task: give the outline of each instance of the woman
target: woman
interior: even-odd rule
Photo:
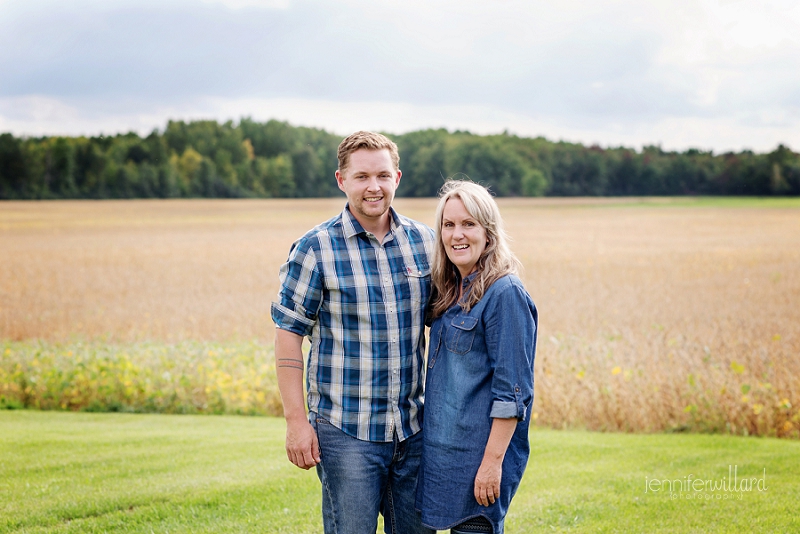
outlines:
[[[432,275],[434,294],[431,304],[431,326],[426,385],[423,440],[423,457],[418,481],[417,504],[426,526],[440,530],[451,528],[451,533],[486,532],[502,534],[505,515],[525,469],[529,453],[528,431],[533,397],[533,367],[536,343],[537,309],[517,276],[520,263],[509,249],[498,206],[485,187],[467,181],[449,181],[442,188],[436,215],[437,244]]]

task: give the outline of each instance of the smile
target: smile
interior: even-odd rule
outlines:
[[[452,248],[455,250],[461,250],[465,249],[469,247],[470,246],[465,244],[463,245],[454,245]]]
[[[383,197],[365,197],[365,199],[364,200],[368,202],[376,202],[382,200]]]

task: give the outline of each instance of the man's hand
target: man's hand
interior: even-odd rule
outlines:
[[[275,349],[278,385],[283,403],[284,415],[287,424],[286,439],[286,448],[288,459],[297,466],[304,469],[308,469],[320,463],[320,452],[316,432],[308,421],[304,398],[303,381],[302,337],[294,333],[276,328]]]
[[[288,459],[295,465],[303,469],[308,469],[317,465],[320,461],[320,453],[317,435],[310,423],[304,419],[300,419],[292,422],[287,421],[286,444],[286,448]]]
[[[484,458],[479,468],[475,478],[474,489],[474,495],[478,503],[483,506],[488,506],[494,503],[496,499],[500,497],[500,486],[502,475],[502,458],[498,461]]]

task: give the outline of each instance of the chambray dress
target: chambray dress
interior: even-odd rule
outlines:
[[[426,381],[423,432],[423,455],[419,474],[416,503],[425,525],[438,530],[445,530],[476,516],[484,516],[492,523],[495,534],[502,534],[505,515],[525,469],[530,452],[528,435],[533,399],[533,369],[536,345],[538,314],[532,299],[516,276],[506,275],[491,285],[482,298],[468,313],[456,304],[432,322]],[[518,423],[503,461],[500,498],[488,507],[481,506],[474,497],[474,480],[481,462],[494,418],[518,418]],[[471,274],[463,282],[466,286],[477,275]]]

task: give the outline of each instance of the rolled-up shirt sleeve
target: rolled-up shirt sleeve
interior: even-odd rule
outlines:
[[[292,332],[301,336],[309,336],[317,319],[317,314],[322,303],[323,288],[322,279],[317,260],[317,256],[309,240],[300,240],[293,245],[286,263],[281,266],[279,275],[281,284],[277,300],[271,303],[271,317],[278,328]]]
[[[492,390],[493,400],[490,413],[491,418],[514,418],[524,421],[528,416],[528,410],[533,401],[534,378],[533,374],[536,343],[538,315],[534,304],[523,288],[515,284],[509,286],[494,296],[492,302],[487,303],[485,328],[488,354],[493,367]]]

